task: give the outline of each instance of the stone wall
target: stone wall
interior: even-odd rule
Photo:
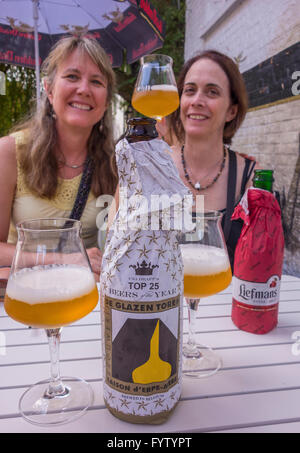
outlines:
[[[299,0],[186,0],[186,24],[185,57],[187,59],[204,48],[214,48],[240,60],[240,70],[244,72],[299,41],[300,31]]]
[[[275,183],[275,188],[281,192],[288,193],[299,152],[299,136],[300,114],[300,100],[296,100],[248,112],[242,127],[239,130],[234,138],[232,148],[238,151],[254,156],[258,161],[261,167],[274,169]]]

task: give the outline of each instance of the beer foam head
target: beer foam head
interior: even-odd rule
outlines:
[[[229,262],[228,257],[225,250],[217,247],[200,244],[195,244],[190,243],[186,244],[181,244],[180,247],[183,261],[184,269],[184,273],[190,275],[209,275],[216,274],[221,272],[225,272],[229,267]]]
[[[177,87],[173,85],[169,85],[162,84],[158,85],[151,85],[151,91],[173,91],[177,92]]]
[[[50,265],[46,266],[36,266],[32,268],[25,268],[11,276],[8,281],[6,292],[10,298],[30,304],[55,302],[74,299],[82,296],[92,291],[95,286],[95,281],[92,273],[89,268],[73,265]]]

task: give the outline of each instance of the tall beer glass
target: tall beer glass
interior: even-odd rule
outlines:
[[[51,364],[51,377],[32,386],[24,393],[20,400],[19,407],[22,416],[31,423],[42,425],[54,425],[64,423],[76,418],[84,412],[93,401],[93,393],[89,384],[80,378],[61,378],[59,368],[59,345],[62,326],[67,325],[83,317],[93,310],[98,301],[98,293],[95,281],[80,234],[81,226],[80,221],[63,219],[37,219],[20,223],[17,227],[18,237],[15,254],[7,286],[4,304],[7,314],[17,321],[29,326],[46,329],[50,352]]]
[[[132,98],[132,106],[139,112],[146,116],[159,120],[173,112],[179,107],[179,99],[177,87],[172,67],[173,62],[172,58],[166,55],[156,54],[143,56],[140,60],[141,65],[135,86]]]
[[[221,226],[221,221],[222,215],[215,211],[198,213],[193,216],[194,230],[188,233],[181,234],[179,239],[183,262],[184,270],[184,296],[188,305],[189,321],[189,333],[188,342],[183,347],[183,373],[188,376],[199,378],[208,376],[213,374],[221,367],[222,363],[221,358],[209,347],[196,343],[195,334],[196,315],[200,298],[210,296],[224,290],[231,282],[232,275],[226,247]]]

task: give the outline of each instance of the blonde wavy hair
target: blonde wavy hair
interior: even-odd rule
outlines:
[[[91,190],[96,197],[102,194],[114,194],[117,184],[117,173],[115,160],[111,105],[115,88],[115,75],[108,56],[102,47],[93,39],[73,37],[68,37],[60,39],[51,50],[48,56],[43,63],[41,70],[47,82],[50,90],[55,82],[55,77],[58,67],[71,53],[77,49],[87,54],[98,67],[107,80],[107,102],[109,106],[102,119],[93,126],[88,142],[88,154],[92,159],[94,166],[94,170]],[[38,196],[50,199],[55,197],[58,185],[58,163],[54,151],[57,144],[57,134],[52,107],[45,92],[41,96],[40,108],[32,112],[27,119],[17,126],[13,131],[26,130],[28,138],[25,145],[20,148],[20,164],[25,176],[26,184],[31,191]]]

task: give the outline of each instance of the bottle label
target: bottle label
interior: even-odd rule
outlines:
[[[272,275],[266,282],[262,283],[245,281],[233,276],[233,297],[236,301],[247,305],[259,307],[267,307],[279,303],[280,289],[280,277],[277,275]]]
[[[141,416],[154,415],[171,409],[176,403],[180,397],[179,374],[180,352],[180,295],[164,300],[133,302],[105,296],[104,301],[105,335],[105,347],[106,355],[104,397],[111,408],[129,415]]]

